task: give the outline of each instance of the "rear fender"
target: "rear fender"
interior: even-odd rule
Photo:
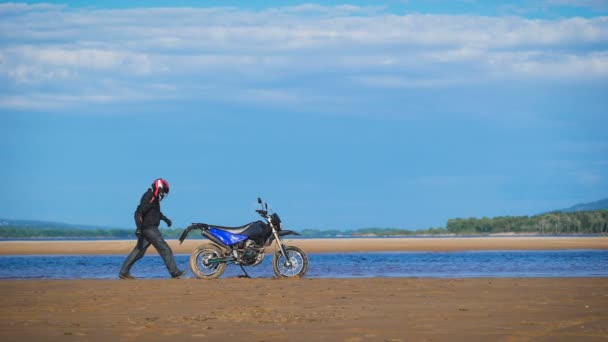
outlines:
[[[209,225],[202,223],[193,223],[184,230],[180,236],[179,240],[181,245],[188,235],[192,230],[197,229],[201,230],[201,233],[204,233],[205,230],[209,229]]]

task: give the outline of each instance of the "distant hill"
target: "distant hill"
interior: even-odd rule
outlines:
[[[608,198],[593,202],[577,204],[565,209],[561,209],[532,216],[485,218],[478,219],[474,218],[465,219],[457,218],[448,220],[446,227],[441,227],[413,230],[398,228],[367,228],[340,230],[303,229],[300,233],[305,237],[396,236],[420,235],[463,234],[477,234],[515,232],[538,232],[539,227],[543,226],[541,232],[564,233],[599,233],[606,234],[606,223],[608,219],[606,212],[594,212],[608,209]],[[55,237],[131,237],[133,232],[132,227],[127,229],[98,226],[71,224],[58,222],[31,220],[13,220],[0,218],[0,238],[32,238]],[[177,238],[181,233],[182,229],[176,227],[172,229],[161,229],[166,238]],[[573,226],[574,221],[581,220],[581,214],[587,221]],[[552,217],[543,221],[543,216]]]
[[[594,202],[577,204],[571,207],[564,209],[556,210],[557,212],[568,213],[578,212],[585,211],[590,211],[599,210],[603,209],[608,210],[608,198],[604,199],[602,199]]]
[[[15,227],[35,229],[50,229],[54,230],[63,229],[67,229],[71,230],[76,229],[89,230],[108,229],[108,227],[94,226],[87,225],[69,224],[65,223],[48,221],[26,220],[18,220],[4,219],[0,218],[0,227]]]
[[[78,238],[131,238],[133,235],[133,229],[116,229],[105,227],[85,225],[69,224],[65,223],[48,221],[24,220],[0,219],[0,239],[34,239],[43,238],[47,239]]]

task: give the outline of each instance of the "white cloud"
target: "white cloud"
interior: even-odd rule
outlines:
[[[243,94],[241,101],[294,103],[313,99],[326,101],[328,89],[325,84],[311,85],[321,75],[334,87],[423,88],[502,80],[606,80],[608,76],[608,17],[535,20],[518,17],[495,17],[410,14],[401,16],[384,13],[379,7],[305,5],[256,11],[233,8],[151,8],[116,10],[75,9],[52,5],[0,4],[0,77],[5,85],[1,91],[0,108],[16,108],[27,103],[57,97],[55,104],[69,106],[101,101],[116,102],[194,96],[197,85],[202,82],[216,90],[207,96],[229,98],[231,93]],[[168,93],[148,84],[171,84],[174,88]],[[285,90],[283,84],[290,84],[297,89]],[[103,95],[93,96],[94,90]]]
[[[65,6],[63,5],[43,4],[45,3],[39,4],[13,3],[2,3],[0,6],[0,15],[12,15],[27,12],[41,11],[58,10],[65,8]]]

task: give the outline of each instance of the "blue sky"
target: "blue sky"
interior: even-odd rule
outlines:
[[[196,221],[235,226],[254,220],[257,195],[266,198],[290,228],[346,229],[368,227],[395,227],[411,229],[445,226],[448,218],[533,214],[608,197],[608,1],[454,1],[430,0],[426,1],[363,1],[314,3],[294,1],[209,1],[204,8],[196,1],[93,1],[28,3],[0,3],[0,174],[3,184],[0,199],[0,218],[48,220],[79,224],[132,227],[132,214],[141,195],[155,177],[164,177],[173,185],[162,210],[180,227]]]

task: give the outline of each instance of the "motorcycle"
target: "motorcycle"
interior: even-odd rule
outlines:
[[[225,227],[203,223],[193,223],[184,230],[179,239],[181,245],[192,230],[200,230],[201,234],[211,242],[199,246],[192,252],[189,261],[192,272],[200,279],[217,279],[223,274],[228,263],[232,263],[240,266],[246,277],[250,278],[243,266],[257,266],[262,262],[265,256],[265,249],[276,241],[278,248],[273,257],[272,264],[275,275],[280,278],[303,277],[308,269],[308,259],[306,253],[296,246],[284,246],[281,237],[288,235],[300,235],[292,230],[283,230],[280,218],[276,212],[269,214],[268,205],[258,197],[258,202],[262,208],[255,211],[265,220],[255,221],[239,227]]]

